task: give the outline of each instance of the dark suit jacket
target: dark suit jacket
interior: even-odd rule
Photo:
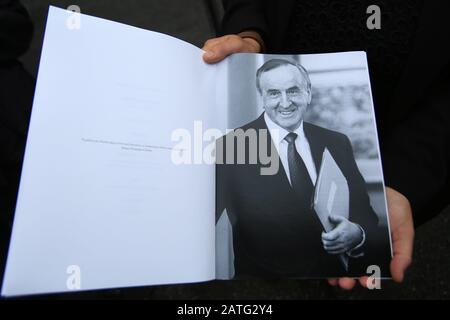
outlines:
[[[413,208],[414,220],[416,226],[438,214],[444,207],[450,204],[450,147],[450,41],[450,31],[447,14],[450,10],[450,2],[443,0],[424,1],[423,8],[413,46],[403,73],[388,105],[375,105],[379,130],[383,164],[386,185],[390,186],[407,196]],[[221,34],[239,33],[244,30],[257,30],[263,35],[268,53],[286,53],[286,43],[295,2],[308,0],[223,0],[225,11]],[[382,9],[382,22],[384,18]]]
[[[258,156],[257,164],[227,164],[217,165],[217,211],[219,215],[226,207],[233,229],[233,239],[235,258],[236,277],[254,276],[271,277],[321,277],[365,274],[367,266],[375,262],[388,274],[386,263],[390,260],[389,237],[387,230],[381,230],[377,227],[378,219],[370,205],[364,181],[356,165],[349,140],[345,135],[304,122],[304,131],[310,145],[316,168],[320,168],[323,151],[327,147],[347,179],[350,192],[349,219],[363,227],[366,234],[366,241],[364,247],[365,257],[351,259],[349,273],[346,273],[337,257],[326,253],[321,242],[321,234],[323,229],[315,212],[302,210],[302,206],[292,190],[283,167],[277,156],[279,169],[276,175],[261,175],[260,170],[263,166]],[[263,115],[258,118],[240,129],[267,129]],[[262,142],[268,146],[273,146],[268,151],[277,152],[268,133],[267,140]],[[226,159],[225,143],[222,137],[218,145],[223,142],[223,159]],[[383,252],[375,259],[373,253],[375,248]],[[258,147],[264,137],[258,136]],[[249,149],[247,140],[246,149],[247,157]],[[234,138],[229,133],[225,139]]]

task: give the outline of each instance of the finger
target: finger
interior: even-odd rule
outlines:
[[[239,52],[244,51],[244,47],[245,43],[239,36],[233,35],[228,35],[230,36],[225,36],[219,41],[209,47],[207,52],[203,56],[205,62],[210,63],[216,63],[222,60],[230,54]]]
[[[353,289],[357,281],[351,278],[344,277],[339,279],[339,285],[342,289],[346,290],[350,290]]]
[[[347,250],[344,248],[328,249],[324,248],[327,253],[329,254],[336,255],[345,253]]]
[[[205,57],[205,54],[208,58],[212,52],[214,47],[218,45],[222,42],[225,42],[226,40],[226,36],[221,36],[223,37],[215,38],[207,40],[202,48],[203,51],[206,51],[204,55]],[[210,54],[206,54],[209,52],[210,52]]]
[[[343,217],[338,215],[330,215],[329,217],[329,221],[334,224],[336,225],[342,222],[346,221],[348,220]]]
[[[346,252],[347,252],[347,250],[343,248],[342,249],[332,250],[327,250],[325,249],[328,254],[336,255],[343,254]]]
[[[339,250],[344,249],[344,244],[339,242],[335,242],[331,244],[325,244],[323,245],[324,249],[328,251],[329,250]]]
[[[369,277],[367,276],[363,276],[359,278],[359,282],[362,287],[367,288],[367,284]]]
[[[330,241],[331,240],[328,240],[322,239],[322,242],[324,246],[332,247],[333,246],[342,245],[342,241],[338,238],[338,239]]]
[[[219,42],[224,40],[224,36],[220,37],[209,39],[204,43],[202,50],[207,51],[209,50]]]
[[[220,59],[216,56],[214,52],[210,51],[206,51],[203,55],[203,60],[207,63],[212,64],[220,61]]]
[[[324,249],[327,253],[335,255],[338,254],[342,254],[348,251],[348,248],[345,246],[341,244],[341,245],[335,247],[329,248],[331,247],[325,247],[324,245]]]
[[[326,233],[324,232],[322,232],[321,239],[322,237],[322,241],[335,241],[339,238],[340,234],[340,230],[342,230],[338,227],[337,227],[332,230]]]
[[[217,60],[216,54],[213,50],[213,48],[221,42],[225,42],[225,36],[222,36],[222,37],[210,39],[206,41],[202,49],[202,50],[206,51],[203,55],[203,60],[208,63],[214,63],[219,61],[221,60]]]
[[[224,37],[223,41],[218,42],[210,49],[209,54],[210,61],[214,62],[218,62],[222,60],[229,55],[234,53],[243,52],[260,52],[256,46],[258,45],[256,41],[249,38],[243,39],[236,35],[229,35]]]
[[[412,255],[414,238],[414,226],[411,208],[409,201],[405,196],[393,189],[386,187],[386,194],[388,203],[389,219],[391,227],[392,236],[393,256],[390,266],[391,274],[394,281],[399,282],[403,281],[405,271],[411,263],[412,259]]]
[[[393,256],[393,258],[390,264],[391,274],[394,281],[399,283],[403,281],[404,277],[404,274],[406,270],[410,265],[412,260],[411,256],[398,254]]]
[[[397,282],[402,282],[404,278],[404,273],[410,265],[412,261],[413,246],[414,238],[414,228],[412,222],[410,224],[398,229],[393,231],[393,247],[394,255],[390,265],[391,273],[393,280]]]
[[[334,278],[330,278],[332,279],[328,279],[328,283],[332,286],[334,286],[338,285],[338,279]]]

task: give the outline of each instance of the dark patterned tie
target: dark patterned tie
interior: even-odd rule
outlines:
[[[295,145],[295,141],[298,135],[296,133],[290,132],[285,138],[288,144],[287,156],[290,176],[291,184],[295,192],[299,198],[300,202],[305,209],[311,208],[311,200],[314,187],[304,162],[298,152]]]

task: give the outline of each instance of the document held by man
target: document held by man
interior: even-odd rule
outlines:
[[[347,181],[345,177],[334,160],[329,151],[325,148],[323,155],[316,185],[313,203],[314,203],[314,208],[324,228],[327,232],[333,229],[333,225],[329,222],[329,216],[333,214],[340,215],[348,219],[349,213],[349,190]]]
[[[347,181],[345,177],[334,160],[329,151],[326,149],[324,150],[313,200],[314,209],[318,216],[323,226],[324,230],[328,232],[332,230],[334,226],[330,221],[330,216],[334,214],[342,216],[347,219],[349,218],[349,190]],[[340,258],[345,268],[348,269],[348,259],[343,253]]]
[[[47,22],[13,228],[1,294],[9,296],[163,284],[198,282],[216,279],[243,279],[250,277],[324,278],[334,276],[362,276],[369,265],[379,265],[382,277],[389,277],[390,236],[377,136],[365,52],[283,56],[279,55],[236,54],[215,65],[208,65],[202,61],[202,50],[188,43],[166,35],[50,6]],[[75,29],[68,21],[75,13],[80,23]],[[348,264],[342,267],[342,256]]]

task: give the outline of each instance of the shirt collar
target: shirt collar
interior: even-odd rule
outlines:
[[[273,141],[275,142],[277,147],[284,141],[286,141],[284,139],[290,132],[277,124],[272,120],[270,118],[267,114],[268,113],[264,113],[264,119]],[[297,134],[302,141],[305,137],[303,127],[303,120],[302,120],[300,125],[296,130],[292,131]]]

